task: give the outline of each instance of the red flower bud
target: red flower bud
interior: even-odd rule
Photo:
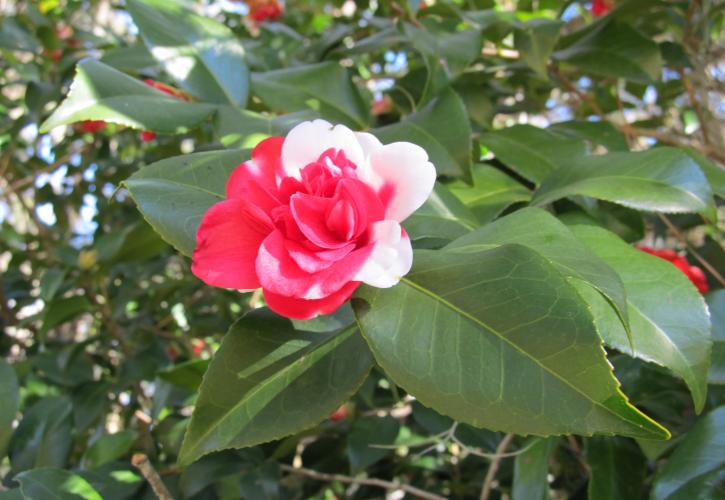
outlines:
[[[155,132],[151,131],[143,131],[140,133],[140,137],[141,141],[145,142],[149,142],[153,141],[156,137],[157,136]]]
[[[685,257],[678,254],[673,250],[668,248],[658,250],[643,246],[637,246],[637,248],[645,252],[671,262],[676,267],[694,284],[700,293],[706,293],[709,289],[709,285],[706,277],[703,271],[699,267],[690,265]]]
[[[75,124],[75,129],[81,132],[94,134],[105,128],[107,124],[104,120],[88,120]]]
[[[328,416],[332,422],[338,422],[347,418],[349,415],[347,404],[344,404]]]
[[[596,17],[604,16],[610,12],[614,6],[614,0],[593,0],[592,3],[591,10],[592,14]]]
[[[255,22],[260,23],[270,19],[274,19],[280,17],[283,13],[283,9],[277,0],[250,0],[247,2],[249,9],[249,17]]]

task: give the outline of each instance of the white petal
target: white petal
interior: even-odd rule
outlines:
[[[428,160],[428,155],[424,149],[414,144],[406,142],[396,142],[379,147],[371,151],[368,162],[374,174],[361,179],[377,191],[386,207],[385,217],[392,220],[403,221],[426,201],[433,189],[436,177],[435,167]]]
[[[311,163],[317,161],[321,154],[331,148],[344,151],[347,158],[358,166],[364,162],[364,153],[354,133],[343,125],[333,125],[322,119],[300,123],[288,133],[283,143],[281,157],[283,169],[288,176],[300,178],[299,170]]]
[[[402,228],[397,221],[389,220],[384,220],[372,224],[370,229],[372,233],[372,239],[375,243],[372,253],[355,277],[353,281],[361,281],[371,286],[382,288],[388,288],[397,284],[402,277],[410,271],[413,259],[412,247],[408,236],[403,233]]]

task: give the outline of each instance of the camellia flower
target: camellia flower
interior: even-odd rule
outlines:
[[[191,101],[191,96],[183,91],[174,88],[161,82],[156,81],[152,79],[144,79],[144,83],[160,91],[177,98],[187,101]],[[150,142],[156,138],[156,133],[152,131],[142,131],[140,135],[141,142]]]
[[[609,13],[613,9],[614,5],[614,0],[593,0],[592,2],[591,11],[594,16],[597,17],[603,16]]]
[[[267,305],[278,314],[297,319],[305,319],[332,312],[348,299],[360,283],[385,288],[395,285],[411,268],[413,255],[410,240],[400,223],[422,205],[432,191],[436,175],[435,169],[423,148],[405,141],[384,145],[370,133],[355,133],[341,125],[333,125],[323,120],[300,123],[285,137],[271,137],[259,143],[252,152],[252,159],[238,166],[227,181],[226,199],[214,205],[205,213],[197,233],[197,242],[192,261],[192,272],[209,285],[244,290],[262,288]]]
[[[709,291],[709,285],[706,277],[702,269],[696,266],[691,266],[688,262],[685,257],[679,255],[673,250],[668,248],[657,250],[644,246],[637,246],[640,250],[668,261],[670,262],[683,272],[697,288],[699,292],[703,294]]]
[[[249,8],[249,17],[255,22],[260,23],[270,19],[275,19],[281,16],[283,13],[282,7],[277,0],[248,0],[247,4]]]
[[[103,120],[86,120],[76,124],[75,127],[79,131],[87,133],[96,133],[105,128],[108,124]]]

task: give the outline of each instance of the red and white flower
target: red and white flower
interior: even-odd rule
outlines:
[[[332,125],[322,119],[297,125],[286,137],[271,137],[261,142],[252,152],[252,159],[238,166],[227,181],[225,200],[214,205],[205,214],[197,233],[197,245],[193,255],[192,272],[211,286],[248,290],[262,287],[267,306],[278,313],[291,318],[304,319],[332,312],[348,299],[360,283],[385,288],[395,285],[411,268],[413,255],[410,240],[400,223],[425,202],[433,188],[437,173],[425,150],[415,144],[400,142],[384,145],[370,133],[356,133],[341,125]]]

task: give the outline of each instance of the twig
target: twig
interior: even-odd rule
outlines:
[[[691,105],[694,109],[700,124],[700,132],[701,132],[704,144],[708,146],[710,145],[710,138],[708,128],[708,122],[706,121],[704,113],[699,101],[696,97],[694,89],[684,70],[681,67],[678,71],[682,83],[687,93]]]
[[[140,471],[151,487],[154,493],[159,500],[173,500],[173,498],[157,472],[145,454],[141,453],[135,453],[132,458],[132,464]]]
[[[496,449],[496,454],[489,467],[484,480],[480,495],[479,500],[487,500],[489,499],[493,482],[500,466],[501,461],[504,457],[504,454],[515,436],[514,434],[510,433],[505,435],[499,444]]]
[[[418,488],[398,482],[394,482],[373,478],[358,478],[337,474],[330,474],[304,468],[298,468],[285,464],[280,464],[281,469],[290,473],[303,476],[320,481],[331,482],[337,481],[348,484],[374,486],[389,490],[401,490],[414,496],[420,498],[432,500],[445,500],[446,497],[427,492]]]
[[[699,263],[704,266],[722,286],[725,286],[725,278],[705,259],[697,252],[689,242],[684,234],[663,214],[657,214],[660,219],[676,237],[679,241],[685,245],[690,253],[697,259]]]

